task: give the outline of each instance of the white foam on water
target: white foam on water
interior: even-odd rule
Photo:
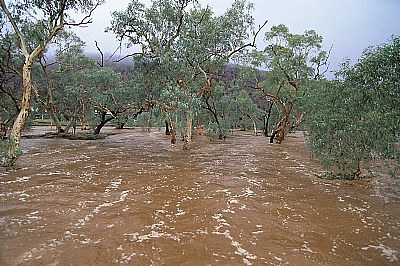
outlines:
[[[134,232],[136,233],[132,233],[124,234],[124,236],[130,236],[132,241],[140,243],[146,241],[146,240],[150,240],[154,238],[168,238],[179,242],[180,240],[179,236],[163,232],[158,232],[153,230],[148,234],[140,235],[140,233]]]
[[[226,229],[224,232],[220,232],[219,230],[225,226],[226,227],[230,227],[230,224],[223,218],[223,214],[219,213],[217,213],[212,216],[213,220],[214,218],[218,223],[220,225],[214,226],[214,227],[216,231],[213,231],[212,234],[217,235],[222,235],[226,238],[230,240],[231,242],[230,244],[236,248],[235,254],[236,254],[243,257],[243,261],[246,265],[250,265],[254,264],[249,260],[253,260],[258,259],[256,255],[252,254],[242,247],[242,245],[231,236],[230,231]]]
[[[375,249],[379,249],[383,252],[382,253],[381,255],[386,257],[391,262],[397,262],[398,260],[398,256],[397,258],[398,251],[386,246],[381,243],[382,244],[376,245],[378,246],[372,245],[368,245],[367,247],[363,247],[360,249],[365,250],[367,250],[372,248]]]
[[[182,210],[183,209],[178,209],[176,214],[175,212],[175,216],[179,217],[177,216],[182,216],[186,214],[186,211]]]
[[[248,187],[244,188],[246,189],[243,189],[241,197],[242,196],[246,197],[250,197],[256,194],[255,193],[255,192]]]
[[[306,252],[313,253],[317,253],[311,249],[308,242],[306,241],[304,241],[304,244],[303,244],[301,249],[299,250]]]
[[[246,265],[250,265],[254,264],[249,260],[256,260],[257,258],[257,256],[251,253],[242,247],[242,245],[232,237],[229,230],[225,230],[224,232],[212,232],[212,234],[218,235],[222,235],[226,238],[231,241],[231,245],[236,248],[236,251],[234,253],[238,255],[243,257],[243,261]]]

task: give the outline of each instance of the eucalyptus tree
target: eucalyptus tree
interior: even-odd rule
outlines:
[[[1,24],[0,46],[3,49],[0,49],[0,114],[1,136],[4,138],[7,134],[7,129],[11,124],[20,111],[20,100],[19,89],[21,82],[18,69],[22,62],[16,60],[17,47],[12,34],[4,26],[3,18]]]
[[[20,76],[20,69],[23,64],[18,47],[14,33],[7,26],[6,15],[0,12],[0,72],[0,129],[0,165],[7,164],[13,157],[21,155],[18,150],[14,153],[10,154],[9,149],[13,142],[8,136],[8,131],[21,109],[20,104],[21,102],[20,89],[22,82]]]
[[[257,123],[258,117],[262,117],[264,112],[260,109],[257,106],[250,97],[247,92],[241,89],[236,85],[228,86],[222,83],[213,85],[213,90],[205,91],[200,97],[201,108],[205,111],[207,115],[202,115],[206,117],[207,133],[210,137],[216,137],[220,139],[224,139],[230,135],[233,128],[241,127],[244,130],[249,127],[253,128],[255,135],[257,134]]]
[[[48,70],[51,78],[51,93],[55,114],[58,117],[62,118],[68,122],[67,126],[62,130],[65,132],[69,132],[71,126],[75,125],[79,119],[84,127],[89,124],[87,115],[93,113],[92,107],[90,104],[91,99],[87,92],[85,85],[88,81],[80,73],[83,71],[88,71],[99,67],[98,63],[93,59],[84,55],[83,48],[79,43],[83,44],[79,39],[75,39],[76,35],[71,35],[66,42],[62,41],[61,46],[61,50],[55,49],[56,54],[55,59],[56,64],[55,69]],[[37,101],[44,101],[45,107],[48,100],[48,88],[45,83],[42,89],[39,96],[46,95],[45,99],[40,97]]]
[[[304,111],[297,108],[297,101],[303,94],[310,81],[321,79],[327,70],[328,65],[329,51],[322,50],[322,37],[313,30],[308,30],[301,34],[291,34],[286,26],[281,24],[273,27],[265,35],[266,48],[261,51],[254,51],[250,53],[250,60],[255,67],[265,67],[264,77],[260,76],[260,72],[256,68],[250,76],[254,83],[253,88],[262,92],[264,96],[273,101],[278,108],[280,114],[280,118],[272,135],[277,137],[279,144],[283,141],[285,136],[290,129],[297,126],[303,120]]]
[[[24,63],[22,69],[23,90],[21,102],[21,110],[15,121],[11,132],[11,136],[13,143],[10,147],[8,155],[2,164],[13,164],[18,157],[17,152],[20,147],[21,130],[26,121],[29,116],[32,90],[32,67],[39,54],[43,52],[49,43],[59,32],[64,26],[77,26],[87,24],[91,22],[90,17],[92,12],[97,6],[103,2],[102,0],[89,0],[85,1],[67,0],[50,1],[40,0],[28,0],[21,2],[10,1],[7,6],[5,0],[0,0],[0,4],[2,9],[18,39],[18,44],[24,59]],[[69,12],[77,12],[77,11],[85,14],[81,21],[75,22],[69,16]],[[39,42],[34,41],[39,40]]]
[[[262,121],[266,115],[266,111],[259,108],[254,102],[246,91],[242,90],[236,94],[233,102],[230,108],[232,113],[230,117],[236,118],[240,117],[240,121],[234,120],[236,123],[234,124],[242,124],[244,127],[247,119],[253,128],[254,135],[256,135],[257,137],[258,121]]]
[[[106,124],[112,120],[122,116],[128,115],[130,111],[139,110],[144,107],[139,105],[136,101],[135,94],[136,90],[134,90],[123,81],[122,81],[119,73],[108,67],[99,67],[95,68],[82,70],[79,74],[85,82],[81,83],[81,90],[84,90],[87,95],[89,104],[94,110],[87,110],[94,112],[91,114],[97,114],[92,118],[99,117],[93,121],[96,125],[93,130],[93,134],[99,134],[101,130]]]
[[[141,50],[131,55],[154,59],[158,59],[167,71],[158,74],[165,76],[169,81],[165,87],[166,91],[159,95],[165,95],[167,101],[174,99],[180,100],[175,105],[161,100],[161,104],[178,117],[183,118],[185,131],[184,138],[185,142],[184,149],[189,149],[191,141],[193,118],[198,110],[198,100],[204,92],[212,89],[212,79],[225,64],[240,52],[251,46],[255,46],[255,39],[262,27],[252,37],[253,27],[253,20],[251,13],[253,6],[246,1],[236,0],[228,10],[222,16],[215,16],[210,8],[203,8],[194,0],[172,0],[166,1],[154,0],[149,8],[137,1],[131,1],[126,11],[113,13],[112,25],[109,30],[114,32],[121,41],[126,40],[130,46],[139,45]],[[254,38],[249,42],[250,37]]]
[[[400,37],[394,37],[384,44],[366,49],[357,63],[351,66],[348,60],[344,62],[341,68],[337,73],[337,80],[330,82],[324,81],[323,84],[317,84],[304,95],[305,107],[307,111],[307,129],[310,135],[310,145],[314,153],[322,157],[324,163],[327,168],[335,167],[339,169],[342,177],[351,178],[358,177],[361,173],[361,164],[366,164],[374,158],[387,159],[393,163],[393,174],[399,169],[400,155],[398,143],[400,135]]]
[[[172,69],[163,67],[159,68],[160,65],[170,65],[172,47],[176,39],[180,36],[182,27],[186,18],[188,6],[196,2],[195,0],[167,0],[169,1],[158,0],[152,1],[150,8],[137,0],[132,0],[125,11],[115,12],[112,15],[111,26],[107,30],[116,34],[118,40],[127,42],[127,47],[138,46],[141,51],[130,54],[136,61],[143,57],[150,61],[146,62],[156,69],[166,69],[167,73],[157,72],[153,75],[147,74],[142,77],[147,80],[142,81],[144,85],[143,89],[146,89],[147,85],[158,79],[159,76],[169,77],[169,83],[173,80],[176,85],[176,77],[171,77],[170,73]],[[169,84],[164,84],[167,88]]]
[[[71,62],[68,57],[83,57],[83,48],[85,45],[83,41],[77,36],[74,33],[66,31],[60,31],[60,34],[54,37],[52,41],[48,45],[47,49],[38,55],[38,69],[36,69],[33,86],[32,86],[36,102],[43,108],[53,121],[58,134],[63,131],[60,120],[61,112],[57,112],[58,106],[56,105],[62,105],[56,97],[63,93],[63,82],[60,83],[58,79],[63,76],[63,71],[69,74],[77,68],[84,67],[81,65],[77,65],[77,61]],[[58,87],[53,86],[58,83]]]
[[[182,30],[185,34],[177,42],[178,49],[176,50],[180,58],[182,58],[181,64],[182,74],[181,80],[183,80],[191,90],[193,96],[188,99],[193,99],[197,98],[203,101],[203,106],[207,106],[207,101],[214,92],[218,93],[223,88],[219,86],[215,87],[213,81],[219,73],[223,71],[227,64],[237,56],[249,47],[255,47],[256,40],[257,36],[266,22],[255,31],[254,26],[254,20],[252,16],[253,4],[246,1],[242,1],[238,0],[233,2],[231,6],[221,16],[216,16],[209,7],[203,9],[201,8],[192,10],[189,17],[189,21]],[[214,119],[213,123],[217,123],[222,138],[225,133],[222,124],[218,121],[217,117],[211,108],[206,108],[210,113]],[[187,132],[186,136],[190,134],[189,127],[192,117],[196,110],[190,108],[186,111],[188,120]],[[225,93],[225,103],[230,102],[226,98],[230,95]],[[186,142],[190,141],[190,137],[188,137]]]

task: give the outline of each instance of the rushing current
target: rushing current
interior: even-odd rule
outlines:
[[[316,176],[323,168],[312,158],[301,133],[294,134],[281,145],[271,144],[267,138],[236,131],[234,136],[224,141],[209,141],[205,138],[196,136],[191,151],[183,151],[181,143],[172,146],[164,132],[152,128],[149,132],[138,129],[122,131],[103,140],[89,141],[57,139],[22,139],[23,153],[15,169],[0,169],[0,265],[380,265],[400,265],[400,195],[397,182],[385,176],[371,181],[351,182],[322,180]]]

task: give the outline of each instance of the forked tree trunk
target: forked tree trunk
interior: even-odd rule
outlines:
[[[69,122],[64,131],[66,132],[64,133],[68,133],[71,127],[72,126],[74,130],[74,134],[75,134],[76,126],[77,116],[80,111],[80,110],[82,107],[82,105],[81,104],[76,107],[71,119],[69,119]]]
[[[283,120],[282,122],[281,120],[281,124],[276,131],[277,141],[278,144],[281,144],[284,139],[286,134],[287,134],[287,129],[286,131],[287,126],[289,123],[289,118],[290,112],[286,112],[285,116]]]
[[[60,120],[58,118],[54,110],[52,92],[52,88],[50,80],[48,75],[45,71],[46,78],[47,96],[47,111],[50,115],[50,116],[54,123],[57,131],[57,133],[59,133],[63,132],[63,131]]]
[[[272,134],[275,135],[277,138],[277,143],[280,144],[281,144],[285,137],[287,133],[290,129],[290,116],[294,105],[294,101],[292,101],[288,108],[286,105],[282,105],[282,110],[284,114],[284,116],[280,121],[280,123],[278,129]],[[270,142],[272,143],[273,138],[271,136],[271,140]],[[289,128],[289,130],[286,129]]]
[[[54,123],[56,128],[57,133],[61,133],[65,130],[62,129],[62,126],[60,121],[54,111],[52,104],[51,103],[47,109],[46,107],[46,111],[50,114],[50,116]]]
[[[51,89],[48,88],[48,97],[47,102],[44,102],[44,101],[40,99],[39,93],[37,89],[38,88],[33,87],[33,91],[36,98],[36,102],[42,106],[50,116],[55,125],[57,133],[59,133],[63,132],[60,120],[59,120],[54,111],[54,108],[52,102]],[[49,94],[50,92],[50,96]]]

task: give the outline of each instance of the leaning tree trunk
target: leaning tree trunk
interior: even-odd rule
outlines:
[[[56,128],[57,133],[62,133],[64,130],[63,131],[61,123],[59,119],[55,113],[52,105],[50,103],[50,105],[46,110],[50,115],[50,116],[54,123]]]
[[[278,128],[277,133],[277,143],[280,144],[281,144],[285,137],[287,133],[287,128],[290,122],[290,118],[291,108],[288,110],[286,110],[284,119],[283,120],[281,123],[281,126]]]
[[[103,112],[102,111],[101,120],[100,122],[94,131],[93,132],[94,135],[98,135],[99,134],[101,130],[106,124],[107,123],[115,118],[115,116],[111,116],[108,118],[107,119],[105,118],[106,114]]]
[[[31,75],[31,68],[34,61],[29,57],[25,62],[23,68],[23,94],[21,104],[21,108],[19,113],[13,125],[12,132],[11,130],[10,136],[12,140],[8,150],[8,157],[4,159],[7,161],[2,163],[9,165],[13,165],[18,158],[20,152],[20,148],[21,134],[23,127],[29,116],[30,112],[30,102],[32,90]]]
[[[75,109],[74,114],[73,112],[72,118],[69,119],[69,122],[64,131],[66,133],[68,133],[71,127],[71,125],[74,129],[74,135],[75,133],[76,127],[76,123],[78,112],[79,114],[81,107],[82,109],[82,104],[78,105]]]

